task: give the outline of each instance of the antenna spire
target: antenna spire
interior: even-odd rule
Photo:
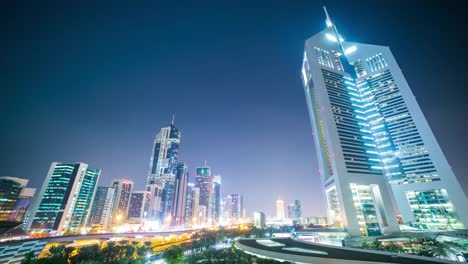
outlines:
[[[171,125],[174,125],[175,119],[175,114],[173,114],[172,121],[171,120]]]
[[[204,162],[204,166],[206,169],[207,165],[207,160],[205,160]]]
[[[333,24],[328,13],[326,6],[323,6],[323,9],[325,13],[326,17],[326,23],[328,27],[332,26]]]

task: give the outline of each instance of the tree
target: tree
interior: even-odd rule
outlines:
[[[24,255],[24,259],[21,262],[21,264],[34,264],[36,259],[35,255],[33,251],[31,251],[29,252]]]
[[[172,247],[168,249],[164,252],[162,257],[166,263],[171,264],[181,264],[184,258],[184,250],[182,247],[178,246],[172,246]]]

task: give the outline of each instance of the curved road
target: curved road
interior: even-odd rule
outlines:
[[[281,238],[277,239],[241,239],[236,242],[236,246],[241,250],[252,255],[286,261],[305,263],[322,264],[346,264],[350,263],[355,264],[359,263],[374,264],[392,263],[409,264],[431,264],[438,263],[455,264],[460,262],[432,258],[384,252],[369,250],[350,248],[339,247],[312,243],[298,241],[288,238]]]

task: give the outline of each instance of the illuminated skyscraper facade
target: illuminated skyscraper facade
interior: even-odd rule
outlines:
[[[87,164],[82,163],[70,164],[65,164],[54,162],[51,166],[42,187],[32,211],[30,221],[27,225],[27,229],[34,231],[50,233],[51,232],[62,234],[67,231],[77,232],[79,228],[86,226],[92,201],[94,197],[97,183],[100,173],[100,169],[89,169]]]
[[[146,217],[148,213],[150,202],[150,197],[151,199],[150,192],[148,191],[133,191],[131,195],[130,204],[128,211],[127,219],[134,222],[141,223]]]
[[[232,194],[230,195],[231,201],[231,206],[230,204],[231,210],[231,214],[232,220],[240,220],[243,216],[244,207],[243,204],[243,196],[239,194]]]
[[[131,195],[133,191],[134,186],[134,182],[130,180],[126,179],[114,179],[112,183],[112,188],[116,189],[115,190],[115,196],[113,208],[112,221],[115,224],[122,224],[127,217],[128,211],[130,204]]]
[[[213,177],[213,186],[212,205],[212,218],[214,223],[218,223],[220,219],[221,215],[221,176],[217,175]]]
[[[205,214],[204,219],[207,220],[211,217],[211,202],[213,191],[213,178],[211,172],[211,168],[205,165],[204,167],[200,167],[196,169],[195,181],[195,185],[200,191],[200,198],[199,205],[205,207]]]
[[[160,133],[158,133],[154,142],[150,162],[150,167],[147,179],[147,190],[151,192],[152,200],[150,206],[149,218],[154,218],[163,221],[171,217],[173,208],[175,180],[176,176],[176,166],[178,159],[180,140],[180,134],[178,130],[174,125],[174,119],[170,126],[161,129]]]
[[[15,177],[6,176],[2,176],[0,179],[0,221],[11,221],[20,222],[22,221],[31,200],[35,192],[35,188],[25,188],[29,180]]]
[[[174,187],[174,203],[172,217],[172,224],[176,226],[181,225],[185,223],[185,218],[187,198],[188,186],[188,180],[189,174],[188,176],[187,166],[183,163],[179,163],[176,167],[176,175]]]
[[[103,230],[107,230],[111,224],[113,208],[116,194],[116,189],[110,187],[98,186],[96,192],[91,209],[90,216],[88,220],[88,226],[98,228]]]
[[[276,217],[278,220],[282,220],[285,219],[285,212],[284,201],[282,200],[277,200],[276,203]]]
[[[327,15],[327,28],[306,41],[302,72],[309,113],[311,120],[322,181],[326,197],[329,221],[336,226],[347,228],[349,235],[379,235],[386,231],[395,232],[399,230],[396,220],[396,212],[390,201],[394,201],[404,223],[427,229],[453,229],[462,228],[468,224],[468,212],[462,209],[468,207],[467,199],[446,160],[389,47],[349,42],[344,41]]]

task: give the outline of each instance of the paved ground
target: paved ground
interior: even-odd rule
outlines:
[[[320,244],[306,243],[288,238],[283,238],[279,239],[271,239],[272,241],[284,244],[284,246],[275,246],[273,247],[262,245],[256,242],[257,239],[244,239],[238,240],[238,243],[251,249],[251,252],[255,253],[255,249],[267,251],[273,253],[278,253],[290,255],[297,257],[298,256],[319,258],[324,260],[328,260],[332,262],[332,260],[349,261],[383,263],[417,264],[451,263],[459,263],[440,259],[418,257],[409,255],[395,254],[384,252],[330,246]],[[301,252],[286,250],[283,248],[297,248],[325,252],[328,254],[317,254],[305,252]],[[267,255],[266,257],[272,257]]]

